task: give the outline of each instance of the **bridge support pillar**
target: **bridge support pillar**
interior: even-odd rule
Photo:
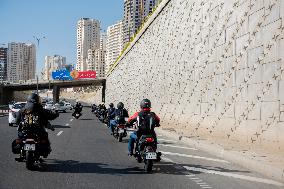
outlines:
[[[3,87],[0,87],[0,105],[7,105],[10,101],[14,100],[14,94],[13,90],[5,89],[5,91]]]
[[[105,102],[105,97],[106,87],[106,83],[105,79],[102,83],[102,102],[106,103]]]
[[[53,88],[53,102],[55,103],[59,102],[60,88],[59,86],[54,85]]]

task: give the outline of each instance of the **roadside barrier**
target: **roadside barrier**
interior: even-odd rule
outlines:
[[[3,116],[9,113],[9,106],[0,106],[0,116]]]

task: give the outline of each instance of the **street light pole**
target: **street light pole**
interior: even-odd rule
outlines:
[[[37,40],[37,49],[39,49],[39,44],[41,39],[46,39],[46,37],[45,36],[41,37],[39,37],[33,36],[33,38]],[[37,95],[38,93],[38,72],[36,76],[37,82]]]
[[[36,76],[37,82],[37,95],[38,93],[38,75]]]

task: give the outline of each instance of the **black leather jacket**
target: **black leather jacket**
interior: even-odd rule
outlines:
[[[59,114],[51,111],[49,110],[44,109],[42,105],[40,104],[28,102],[25,106],[26,107],[22,108],[18,113],[17,111],[16,120],[16,124],[18,124],[19,125],[18,130],[20,133],[22,130],[22,126],[20,123],[23,121],[24,117],[23,111],[24,112],[27,110],[31,112],[36,112],[39,117],[39,129],[45,130],[44,129],[48,124],[48,120],[53,120],[59,116]]]

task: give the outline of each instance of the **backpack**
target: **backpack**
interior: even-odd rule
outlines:
[[[23,112],[23,123],[24,127],[35,127],[40,125],[40,123],[39,116],[37,112],[33,112],[30,110],[25,109]]]
[[[155,118],[156,116],[154,112],[140,112],[138,115],[138,126],[142,132],[144,132],[148,133],[154,130],[154,128],[156,125],[156,118]]]
[[[118,124],[124,124],[125,123],[124,110],[125,109],[116,109],[116,114],[115,112],[116,116],[115,114],[115,120],[116,120]]]

